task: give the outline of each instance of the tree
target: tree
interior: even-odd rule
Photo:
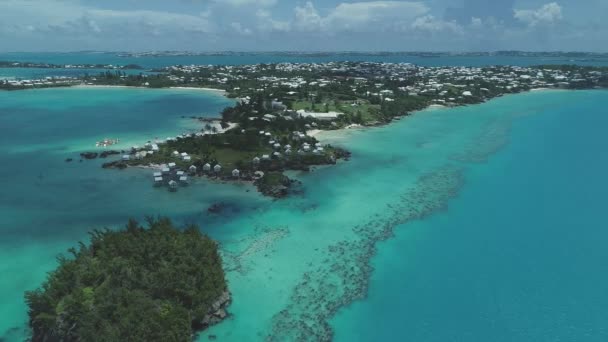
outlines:
[[[91,240],[88,246],[81,242],[78,249],[73,248],[68,250],[72,257],[59,257],[57,269],[50,273],[42,288],[26,293],[26,301],[29,307],[29,319],[34,334],[31,341],[191,341],[192,329],[199,327],[218,298],[223,298],[227,287],[216,243],[201,233],[197,227],[189,226],[181,231],[176,230],[169,220],[161,218],[157,220],[149,219],[147,229],[131,219],[123,231],[96,230],[91,233]]]

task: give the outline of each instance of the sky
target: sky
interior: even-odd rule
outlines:
[[[153,51],[168,50],[191,51],[484,51],[507,50],[548,51],[589,51],[608,52],[608,0],[429,0],[407,1],[301,0],[0,0],[0,51],[77,51],[81,50],[112,51]]]

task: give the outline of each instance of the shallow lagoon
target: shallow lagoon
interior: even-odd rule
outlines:
[[[86,237],[88,228],[120,225],[130,217],[141,218],[148,214],[168,215],[178,222],[195,222],[221,243],[234,301],[230,319],[206,332],[201,338],[215,334],[219,340],[282,340],[304,336],[319,340],[333,335],[339,340],[418,337],[419,341],[437,341],[446,336],[412,330],[421,322],[412,319],[409,327],[396,317],[413,317],[423,310],[430,313],[443,312],[445,305],[466,291],[476,273],[472,271],[469,277],[450,277],[452,292],[441,292],[443,301],[420,300],[420,306],[410,306],[410,298],[432,298],[437,287],[422,287],[428,291],[422,293],[412,278],[434,283],[445,271],[434,258],[427,266],[428,255],[433,255],[433,245],[471,250],[486,249],[487,263],[502,251],[477,235],[483,227],[485,234],[509,240],[509,230],[489,223],[500,215],[488,215],[477,230],[459,225],[450,227],[452,234],[442,233],[442,218],[455,212],[467,219],[467,205],[460,204],[478,179],[496,179],[502,167],[517,165],[522,151],[513,152],[508,142],[525,128],[554,130],[570,128],[546,124],[564,119],[562,112],[577,112],[583,103],[601,103],[608,95],[605,91],[581,92],[543,92],[504,97],[482,105],[453,109],[427,110],[385,127],[325,134],[322,139],[349,148],[354,154],[350,161],[297,176],[303,181],[302,194],[280,202],[261,198],[245,184],[227,185],[201,181],[174,194],[152,187],[146,170],[100,170],[98,161],[66,164],[65,156],[89,144],[89,135],[76,134],[78,130],[67,130],[29,143],[22,129],[32,129],[37,137],[46,131],[62,130],[62,125],[38,128],[39,121],[22,122],[29,116],[0,116],[0,120],[13,126],[3,138],[2,149],[16,169],[4,168],[1,187],[8,190],[0,201],[2,244],[2,274],[12,275],[0,280],[0,318],[0,337],[4,330],[7,341],[22,335],[25,316],[22,291],[36,287],[54,265],[53,256]],[[217,111],[228,100],[213,98],[183,109],[173,108],[171,117],[155,126],[109,125],[133,140],[170,132],[161,132],[201,108],[217,109],[205,103],[218,100]],[[147,101],[165,101],[163,90],[148,100],[136,90],[116,89],[125,101],[101,101],[92,105],[111,115],[88,117],[91,122],[113,123],[122,119],[115,113],[123,107],[136,108]],[[43,107],[58,108],[53,114],[75,112],[58,104],[69,95],[48,96]],[[465,269],[476,253],[450,253],[449,260]],[[220,215],[207,215],[206,208],[218,200],[230,204],[231,209]],[[489,204],[504,200],[494,190],[471,198],[485,198]],[[11,108],[37,111],[36,106],[13,98]],[[422,322],[429,327],[443,325],[448,314]],[[517,270],[508,258],[495,258],[503,266],[511,266],[515,277]],[[144,112],[128,111],[122,114],[139,121]],[[543,235],[530,235],[530,245],[543,242]],[[543,139],[525,141],[542,150]],[[467,340],[461,330],[451,330],[454,336]],[[535,212],[517,212],[522,221]],[[385,335],[377,335],[374,326],[384,326]],[[488,302],[487,293],[480,292],[479,303]],[[601,114],[585,107],[589,117]],[[599,285],[585,291],[594,290],[601,299]],[[514,293],[505,292],[505,300],[513,299]],[[533,122],[536,117],[548,118],[546,122]],[[494,340],[498,335],[478,335]],[[501,279],[498,272],[486,276]],[[515,320],[508,322],[514,326],[523,322]],[[510,147],[493,156],[503,146]],[[512,309],[516,315],[523,306]]]

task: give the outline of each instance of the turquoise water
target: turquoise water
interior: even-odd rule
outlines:
[[[603,267],[601,198],[606,191],[603,128],[607,125],[602,105],[608,97],[606,91],[540,92],[504,97],[488,103],[469,107],[423,111],[385,127],[324,134],[320,139],[347,147],[354,153],[351,161],[294,176],[303,181],[301,194],[279,202],[260,197],[246,184],[218,184],[202,180],[174,194],[151,186],[149,170],[100,170],[99,161],[66,163],[62,159],[88,148],[97,136],[120,137],[135,142],[194,128],[185,116],[217,111],[229,100],[207,93],[126,89],[54,89],[0,95],[0,123],[4,129],[0,148],[7,159],[1,175],[0,239],[0,273],[11,275],[0,279],[0,334],[7,341],[19,340],[25,330],[26,311],[22,297],[23,291],[37,287],[55,263],[53,257],[86,236],[87,229],[106,225],[114,227],[133,217],[141,219],[148,214],[168,215],[179,223],[194,222],[220,242],[234,302],[230,309],[233,317],[200,336],[216,335],[220,341],[293,340],[303,336],[316,340],[335,336],[336,340],[495,341],[591,340],[601,337],[606,310],[602,271]],[[207,215],[207,207],[219,201],[229,204],[229,209],[220,215]]]
[[[605,130],[608,125],[604,103],[608,96],[606,92],[530,95],[510,98],[522,100],[524,104],[504,103],[515,108],[536,107],[533,114],[515,121],[508,146],[483,164],[474,166],[467,173],[467,184],[443,213],[398,228],[396,238],[382,244],[372,264],[375,269],[368,299],[342,311],[334,321],[338,332],[336,341],[400,340],[429,341],[607,341],[608,337],[605,321],[608,305],[608,279],[606,275],[608,257],[605,196],[608,192],[608,154],[604,153],[608,142]]]

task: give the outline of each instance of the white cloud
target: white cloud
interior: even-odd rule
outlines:
[[[214,3],[220,4],[224,4],[232,6],[239,7],[238,6],[253,5],[257,7],[269,7],[275,5],[277,2],[277,0],[213,0]]]
[[[415,30],[421,31],[429,33],[444,33],[463,34],[464,32],[463,28],[455,22],[450,21],[446,21],[438,19],[430,15],[426,15],[415,19],[411,26]]]
[[[298,29],[304,31],[322,31],[333,33],[344,31],[355,32],[375,32],[391,30],[397,27],[401,27],[412,22],[416,18],[429,12],[429,8],[421,2],[395,1],[375,1],[351,3],[340,3],[325,16],[321,16],[311,1],[302,6],[295,7],[295,15],[294,26]]]
[[[81,5],[77,2],[50,0],[2,0],[0,4],[0,20],[3,24],[0,30],[12,27],[15,32],[59,32],[63,35],[82,36],[88,34],[112,33],[131,34],[172,34],[177,32],[196,33],[208,33],[213,31],[213,26],[207,18],[194,15],[144,10],[104,10]]]
[[[302,31],[313,31],[317,30],[321,28],[323,22],[323,18],[319,14],[314,6],[311,2],[307,2],[304,7],[296,6],[295,11],[295,20],[294,24],[296,28]]]
[[[243,27],[241,23],[237,22],[233,22],[232,24],[231,22],[231,28],[232,26],[233,30],[239,34],[246,35],[251,35],[252,33],[251,29]]]
[[[531,27],[542,25],[548,25],[553,24],[563,19],[562,8],[557,2],[554,2],[543,5],[540,9],[514,10],[514,17],[524,23]]]

